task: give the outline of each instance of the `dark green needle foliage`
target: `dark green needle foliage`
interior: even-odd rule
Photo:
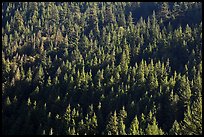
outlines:
[[[202,11],[202,2],[197,2],[2,2],[2,9],[2,130],[2,134],[7,135],[202,135]]]

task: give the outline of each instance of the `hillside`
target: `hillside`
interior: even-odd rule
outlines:
[[[2,134],[7,135],[202,135],[202,2],[197,2],[2,2]]]

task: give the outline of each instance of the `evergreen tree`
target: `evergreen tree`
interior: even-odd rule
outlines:
[[[172,127],[169,132],[171,136],[172,135],[181,135],[181,131],[180,124],[175,120]]]
[[[69,2],[2,2],[2,101],[2,131],[3,135],[18,134],[83,135],[95,135],[99,134],[120,135],[147,135],[151,134],[192,135],[202,135],[202,24],[202,2],[196,2],[102,2]]]
[[[168,2],[162,2],[161,7],[161,11],[160,11],[162,16],[165,16],[163,17],[168,18],[169,11],[169,7]]]
[[[120,118],[118,124],[118,131],[119,133],[117,134],[122,135],[126,135],[126,127],[124,123],[123,119]]]
[[[15,13],[14,17],[15,23],[13,27],[13,28],[17,28],[18,31],[22,32],[24,28],[24,21],[22,16],[20,12],[19,11],[18,9]]]
[[[35,82],[40,84],[41,86],[44,82],[44,72],[42,67],[41,64],[35,76],[34,80]]]
[[[18,81],[21,79],[21,76],[19,68],[17,68],[15,75],[15,80]]]
[[[131,123],[129,131],[129,135],[140,135],[139,121],[138,120],[136,115],[135,117]]]
[[[152,124],[148,124],[146,131],[146,134],[149,135],[162,135],[165,133],[162,131],[163,130],[159,128],[157,122],[156,123],[156,119],[157,118],[153,117],[153,123]]]
[[[71,132],[67,130],[69,129],[70,128],[71,118],[71,112],[70,103],[66,109],[66,111],[64,115],[65,124],[65,128],[67,131],[65,132],[68,134]]]
[[[106,127],[106,133],[109,134],[114,135],[118,135],[119,134],[118,131],[118,120],[117,115],[115,110],[114,113],[114,114],[110,116],[110,118]]]
[[[183,78],[182,76],[179,82],[179,89],[178,94],[179,94],[181,99],[184,104],[185,109],[190,103],[191,93],[191,91],[189,81],[184,75]]]
[[[187,113],[185,113],[185,114],[184,121],[183,119],[181,126],[182,124],[182,134],[191,135],[201,135],[202,133],[202,102],[201,97],[200,95],[196,102],[192,105],[192,108],[188,107]]]

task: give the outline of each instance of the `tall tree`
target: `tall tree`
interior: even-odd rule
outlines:
[[[149,135],[162,135],[165,133],[162,131],[163,130],[159,128],[157,122],[156,123],[156,119],[157,118],[153,117],[153,123],[152,124],[148,124],[147,128],[146,129],[146,134]]]
[[[118,120],[116,111],[114,111],[114,114],[110,116],[108,123],[106,127],[106,133],[109,135],[118,135],[119,134],[118,131]]]
[[[137,116],[137,114],[131,123],[129,131],[129,135],[140,135],[139,120],[138,122]]]
[[[185,114],[184,120],[183,120],[181,124],[182,126],[182,134],[189,135],[202,135],[202,102],[201,97],[200,95],[196,102],[192,105],[192,108],[188,107],[188,109],[186,113]]]
[[[41,85],[44,83],[44,71],[42,65],[40,65],[38,70],[37,71],[36,75],[35,73],[34,82],[35,82]]]

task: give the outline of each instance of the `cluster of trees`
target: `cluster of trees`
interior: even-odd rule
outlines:
[[[202,129],[202,15],[202,3],[198,2],[109,2],[17,2],[3,2],[2,7],[2,123],[3,134],[15,134],[82,135],[102,134],[113,135],[163,135],[167,134],[174,135],[202,135]]]

